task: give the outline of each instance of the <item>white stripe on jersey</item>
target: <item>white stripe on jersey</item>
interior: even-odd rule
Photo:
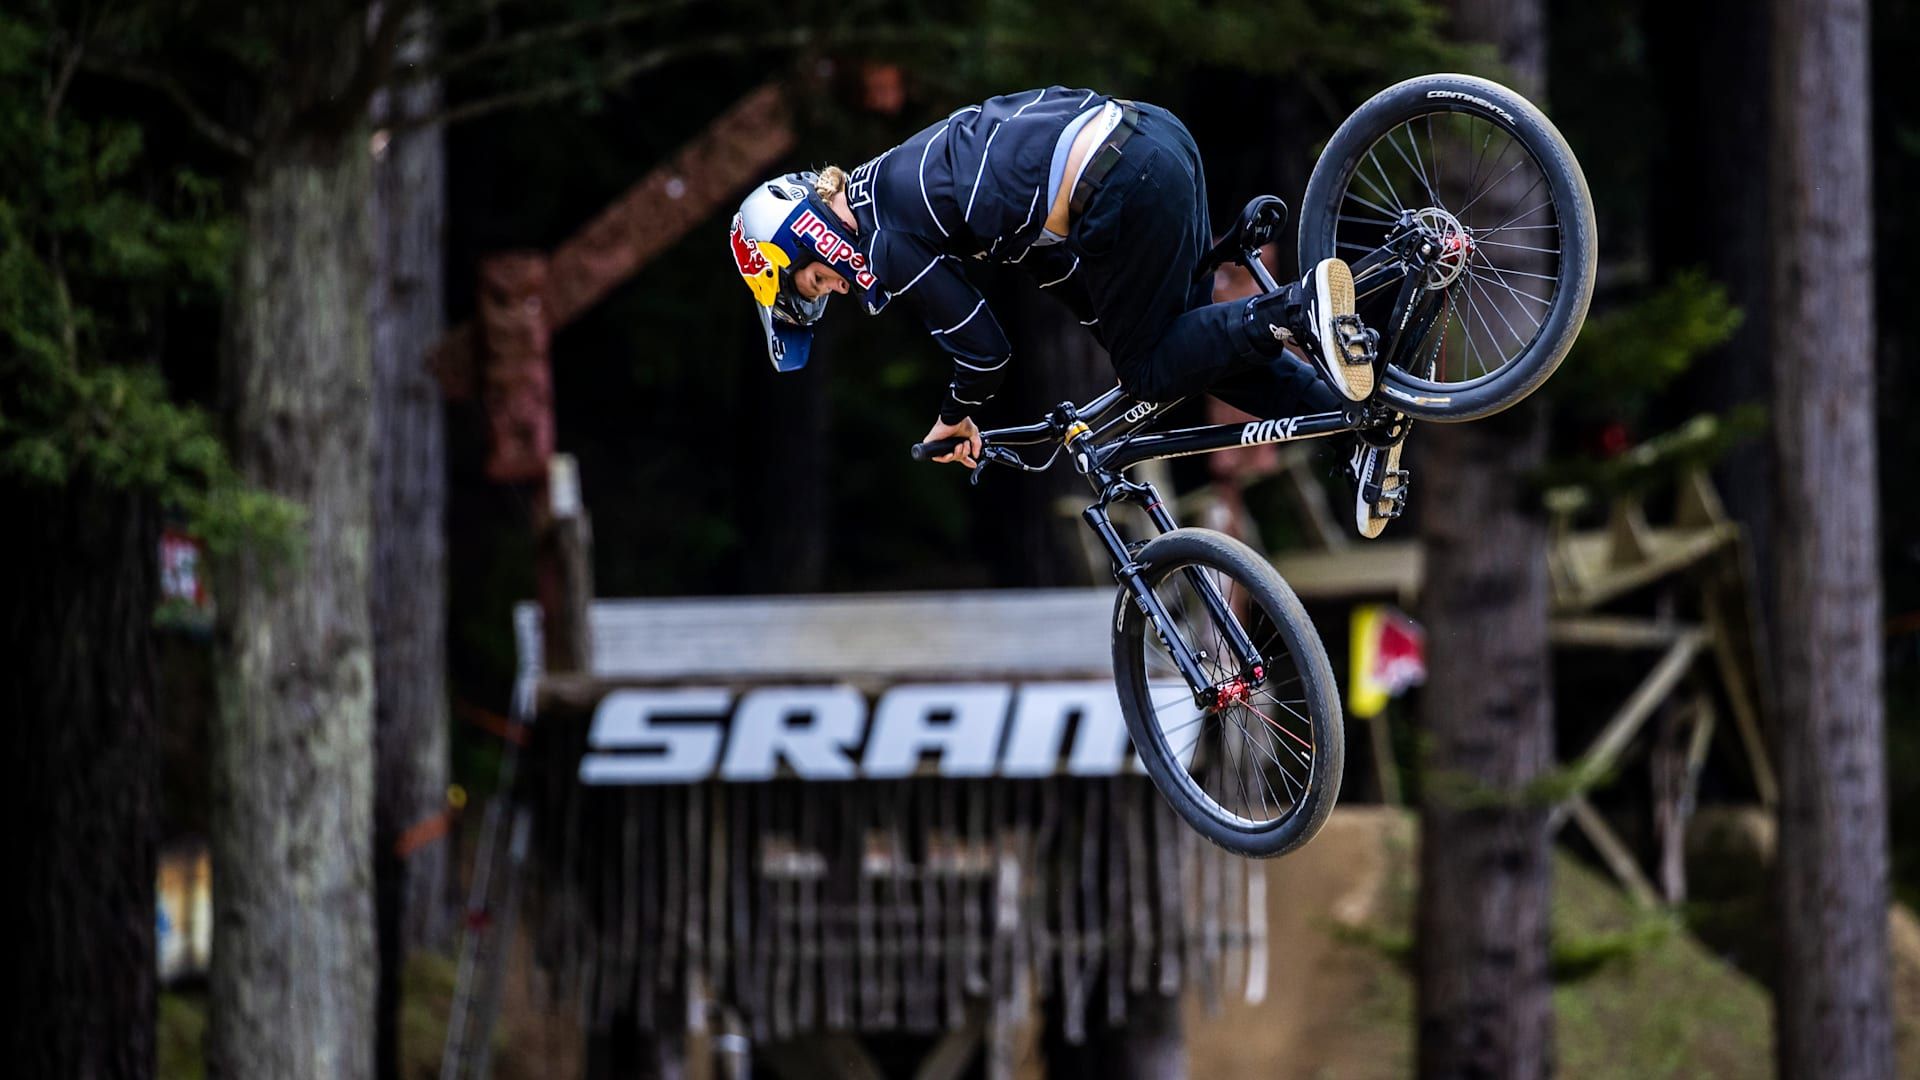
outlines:
[[[1055,280],[1048,282],[1041,283],[1039,287],[1044,288],[1059,284],[1070,278],[1077,269],[1080,259],[1076,254],[1072,265],[1066,274]]]
[[[1037,94],[1035,98],[1018,109],[1005,120],[996,125],[990,132],[984,145],[967,206],[963,214],[963,220],[969,220],[971,211],[979,189],[979,183],[991,150],[991,143],[1001,129],[1033,105],[1038,103],[1045,93],[1044,89]]]
[[[970,312],[967,316],[952,326],[945,329],[930,331],[935,335],[942,335],[949,334],[965,326],[984,306],[984,298],[982,298]]]
[[[943,124],[941,129],[928,139],[923,149],[922,159],[919,169],[919,184],[924,204],[929,213],[929,217],[944,236],[951,236],[940,222],[934,212],[927,194],[924,177],[924,170],[927,157],[933,141],[946,133],[951,121],[947,124]]]

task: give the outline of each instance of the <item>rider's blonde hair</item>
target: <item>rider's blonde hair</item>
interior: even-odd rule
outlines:
[[[819,168],[814,186],[816,194],[821,198],[829,201],[836,195],[844,191],[848,181],[848,174],[838,166],[830,165]]]

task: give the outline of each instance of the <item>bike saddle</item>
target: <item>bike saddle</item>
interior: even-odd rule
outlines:
[[[1288,221],[1289,211],[1286,203],[1275,195],[1261,195],[1250,200],[1240,213],[1234,225],[1204,256],[1195,273],[1195,281],[1201,280],[1226,261],[1237,259],[1244,253],[1251,252],[1275,240]]]

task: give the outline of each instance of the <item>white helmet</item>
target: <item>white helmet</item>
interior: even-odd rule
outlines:
[[[876,286],[865,256],[849,238],[844,223],[815,191],[813,171],[783,174],[752,189],[731,222],[730,244],[736,267],[755,298],[772,362],[777,371],[795,371],[805,366],[810,353],[813,323],[821,317],[831,294],[824,292],[810,301],[799,296],[792,276],[813,261],[825,262],[860,290],[869,291]]]

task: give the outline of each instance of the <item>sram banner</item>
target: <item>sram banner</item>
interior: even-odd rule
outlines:
[[[609,785],[676,784],[709,779],[752,783],[786,776],[818,781],[905,778],[927,767],[942,777],[1040,777],[1056,774],[1100,776],[1139,771],[1111,681],[1076,682],[907,684],[890,687],[872,705],[858,689],[843,685],[769,686],[740,692],[704,687],[617,690],[602,698],[595,711],[578,775],[583,783]],[[1170,731],[1182,718],[1168,717]]]

